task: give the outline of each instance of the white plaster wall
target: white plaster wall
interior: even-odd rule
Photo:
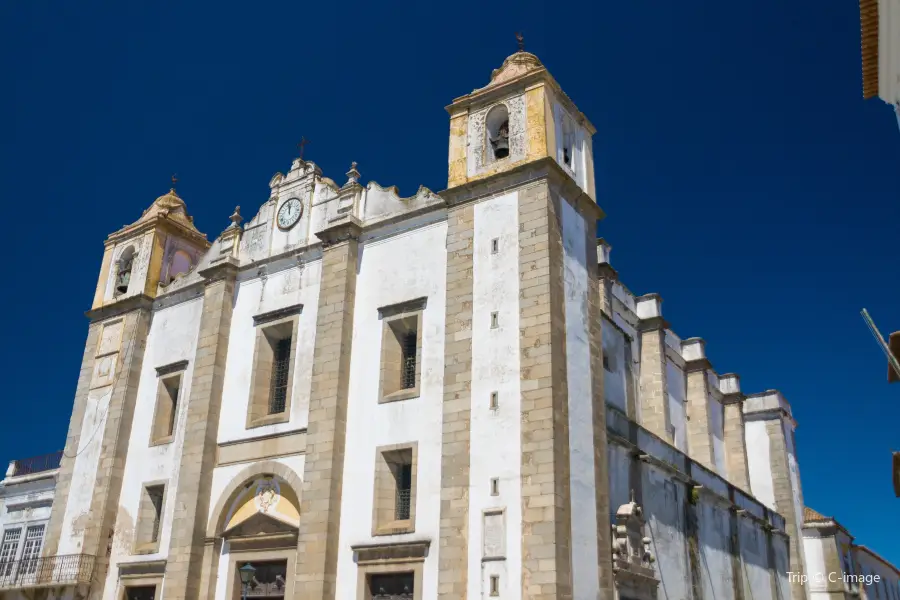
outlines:
[[[500,598],[518,598],[521,588],[521,407],[520,360],[518,193],[515,192],[478,203],[474,208],[474,224],[472,356],[469,517],[468,536],[468,598],[487,597],[490,575],[500,575]],[[486,509],[503,508],[505,513],[505,561],[483,562],[483,514]],[[490,496],[490,479],[499,477],[499,496]],[[490,394],[498,391],[498,410],[489,410]],[[498,328],[491,329],[491,312],[499,313]],[[498,253],[492,254],[491,242],[498,238]]]
[[[789,475],[791,484],[793,507],[795,521],[798,525],[797,532],[788,532],[793,535],[800,534],[800,524],[804,523],[803,515],[804,505],[803,507],[802,490],[800,480],[799,465],[796,456],[794,445],[794,437],[792,425],[787,421],[782,421],[782,427],[788,458]],[[804,556],[801,552],[799,558],[801,565],[805,564]]]
[[[686,379],[683,370],[672,361],[667,359],[666,365],[667,373],[666,385],[668,392],[668,402],[671,425],[674,430],[674,445],[683,452],[687,453],[686,412]]]
[[[603,349],[609,368],[604,374],[604,394],[606,403],[610,404],[618,408],[623,412],[627,412],[627,398],[625,354],[625,335],[604,318],[601,324],[603,344]]]
[[[755,600],[772,600],[771,574],[768,567],[767,543],[765,534],[753,520],[740,516],[739,521],[739,540],[741,551],[741,558],[746,579],[744,585],[745,592],[743,597]],[[787,600],[788,596],[782,600]]]
[[[591,137],[584,128],[572,117],[571,113],[554,98],[553,103],[553,111],[556,147],[555,156],[557,162],[575,181],[582,190],[593,197],[593,190],[589,189],[588,182],[591,178],[587,177],[588,164],[592,166],[592,162],[587,155],[588,145],[585,141]],[[572,149],[571,166],[565,164],[563,157],[564,134],[563,121],[569,121],[574,134],[574,145]]]
[[[772,510],[776,510],[773,479],[771,469],[769,436],[767,435],[765,420],[746,420],[745,425],[745,432],[750,483],[753,496]]]
[[[594,433],[593,426],[593,401],[590,341],[589,296],[589,278],[587,266],[585,221],[565,199],[561,199],[566,332],[569,438],[571,516],[571,539],[573,594],[574,598],[598,598],[600,593],[598,558]]]
[[[825,591],[827,579],[827,574],[824,556],[824,542],[826,541],[819,537],[804,537],[803,542],[803,553],[805,557],[807,570],[806,574],[809,578],[807,585],[811,593]],[[833,543],[833,538],[826,538],[828,542]]]
[[[610,507],[610,516],[612,517],[620,506],[629,502],[632,487],[630,481],[630,458],[628,449],[611,442],[608,446],[609,489]]]
[[[871,576],[878,575],[879,581],[875,582],[873,577],[868,578],[869,583],[860,588],[864,587],[867,600],[895,600],[900,592],[900,575],[881,559],[862,548],[857,548],[854,556],[859,567],[859,573]]]
[[[418,441],[415,533],[376,538],[380,542],[431,539],[432,544],[424,566],[423,597],[432,598],[437,595],[440,477],[446,298],[446,221],[362,244],[358,269],[349,390],[346,441],[336,598],[350,600],[356,597],[357,568],[348,549],[351,545],[373,543],[372,531],[375,455],[376,447]],[[378,308],[420,298],[428,297],[423,316],[421,394],[418,398],[382,404],[378,403],[382,322],[378,317]]]
[[[278,271],[273,265],[262,272],[266,275],[239,282],[231,325],[218,436],[218,443],[298,430],[307,427],[321,270],[321,259],[315,259],[301,266],[295,266]],[[298,318],[298,334],[292,386],[290,417],[288,422],[247,429],[246,425],[256,334],[252,316],[302,303],[303,308]]]
[[[790,569],[789,554],[789,538],[777,535],[773,535],[773,544],[775,559],[775,570],[776,584],[780,593],[779,600],[788,600],[791,596],[791,585],[787,573]],[[807,596],[809,596],[809,591],[807,588]]]
[[[710,393],[708,400],[712,445],[714,463],[717,473],[723,477],[727,477],[727,471],[724,438],[724,406]]]
[[[57,554],[64,555],[81,553],[87,516],[89,512],[97,473],[102,439],[107,417],[107,412],[113,386],[90,391],[87,397],[78,446],[74,453],[74,465],[72,475],[72,482],[66,503]]]
[[[184,439],[188,400],[190,394],[200,317],[203,307],[203,298],[199,298],[154,312],[147,340],[138,387],[134,415],[111,550],[111,563],[163,559],[167,556],[175,505],[175,496],[178,484],[178,471]],[[182,360],[189,360],[182,374],[173,439],[171,443],[153,446],[149,443],[159,384],[156,368]],[[134,532],[144,483],[162,481],[167,481],[160,533],[159,553],[133,556]],[[112,600],[116,595],[117,569],[109,569],[103,599]]]
[[[730,548],[730,517],[727,507],[714,502],[704,501],[698,504],[700,559],[701,563],[700,567],[703,590],[703,598],[711,598],[717,600],[731,600],[734,596],[734,582]]]
[[[685,498],[684,487],[656,468],[645,465],[643,469],[643,489],[644,507],[653,555],[656,559],[657,574],[660,580],[658,595],[659,600],[680,600],[691,597],[687,563],[684,515],[683,509]]]

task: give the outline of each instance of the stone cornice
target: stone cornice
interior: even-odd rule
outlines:
[[[611,281],[618,281],[618,272],[608,263],[601,263],[597,265],[597,269],[598,277],[603,279],[607,279]]]
[[[358,240],[362,232],[362,225],[358,219],[351,215],[347,215],[329,224],[323,229],[314,234],[321,240],[322,247],[326,249],[337,244],[351,240]]]
[[[303,304],[296,304],[293,305],[258,314],[253,316],[254,327],[277,320],[299,314],[303,311]]]
[[[745,397],[742,393],[739,392],[735,393],[730,393],[722,394],[721,403],[724,405],[735,404],[739,404],[745,401]]]
[[[130,296],[96,308],[86,311],[85,316],[89,319],[91,323],[122,315],[135,310],[142,310],[151,311],[154,300],[145,294],[137,294],[139,295]]]
[[[352,545],[351,549],[358,564],[363,564],[377,562],[401,560],[406,561],[417,561],[424,560],[427,555],[431,540],[426,539],[401,542],[366,544]]]
[[[187,368],[189,361],[187,360],[182,360],[171,363],[162,366],[156,367],[157,376],[159,377],[183,371]]]
[[[707,358],[703,357],[698,359],[688,360],[685,361],[685,371],[688,372],[704,371],[713,368],[710,362]]]
[[[204,283],[208,285],[225,279],[236,278],[238,270],[238,260],[230,256],[197,272],[204,279]]]
[[[669,328],[669,323],[662,317],[651,317],[644,319],[640,319],[636,329],[641,333],[653,331],[665,330]]]
[[[513,191],[530,183],[547,181],[550,186],[555,188],[587,219],[602,220],[605,216],[604,211],[577,184],[552,157],[543,157],[536,160],[525,162],[513,168],[449,188],[439,193],[450,207]]]

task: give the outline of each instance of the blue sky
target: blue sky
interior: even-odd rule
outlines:
[[[594,140],[598,201],[608,214],[598,230],[613,246],[612,261],[630,290],[662,294],[665,315],[681,337],[702,336],[717,371],[739,373],[746,393],[779,388],[794,408],[806,504],[841,521],[862,542],[900,564],[894,533],[900,529],[900,506],[890,484],[890,450],[899,448],[900,385],[886,385],[886,365],[858,313],[866,306],[884,332],[900,328],[895,233],[900,217],[900,129],[886,104],[861,99],[858,5],[853,1],[635,2],[443,4],[357,3],[188,3],[7,2],[0,4],[0,174],[6,269],[0,304],[6,323],[0,355],[5,372],[0,461],[58,450],[64,443],[93,293],[105,235],[134,220],[168,185],[173,172],[199,228],[214,237],[229,224],[228,217],[238,203],[249,218],[266,199],[271,175],[288,169],[301,135],[312,141],[305,154],[339,182],[354,159],[364,177],[412,195],[420,183],[438,192],[446,186],[448,118],[443,106],[488,81],[491,72],[516,48],[513,32],[524,30],[527,49],[538,55],[598,130]]]

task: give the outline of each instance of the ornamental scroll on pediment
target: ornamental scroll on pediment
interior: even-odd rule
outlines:
[[[631,501],[620,506],[616,511],[612,528],[613,570],[620,596],[643,599],[655,598],[658,582],[655,566],[655,559],[651,550],[651,538],[645,534],[647,527],[642,507],[635,503],[633,491]]]

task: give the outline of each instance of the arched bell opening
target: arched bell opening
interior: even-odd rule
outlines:
[[[485,128],[487,139],[487,155],[490,163],[491,162],[509,157],[509,114],[506,105],[502,104],[498,104],[487,113],[485,123]]]

